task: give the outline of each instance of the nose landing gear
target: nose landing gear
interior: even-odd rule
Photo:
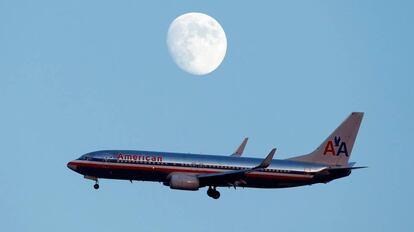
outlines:
[[[95,184],[93,185],[94,189],[99,189],[100,185],[99,187],[98,178],[97,177],[89,176],[84,176],[85,179],[87,179],[95,181]]]
[[[220,192],[216,190],[216,187],[212,187],[210,186],[207,191],[207,195],[212,198],[214,199],[218,199],[220,196]]]

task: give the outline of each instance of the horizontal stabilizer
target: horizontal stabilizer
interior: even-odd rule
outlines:
[[[366,166],[359,166],[355,167],[351,166],[341,166],[339,167],[331,167],[326,169],[329,170],[353,170],[358,169],[369,168]]]

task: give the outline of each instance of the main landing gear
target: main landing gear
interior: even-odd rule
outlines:
[[[207,195],[212,198],[214,199],[218,199],[220,196],[220,192],[216,190],[216,187],[212,187],[210,186],[207,191]]]
[[[93,187],[95,188],[93,189],[99,189],[99,185],[98,182],[96,182]]]

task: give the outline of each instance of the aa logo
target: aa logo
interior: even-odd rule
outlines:
[[[341,142],[341,138],[335,136],[334,141],[331,140],[327,142],[327,143],[324,150],[324,155],[329,155],[338,156],[343,153],[347,157],[349,157],[346,144],[345,142]]]

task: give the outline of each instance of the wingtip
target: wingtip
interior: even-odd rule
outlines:
[[[248,141],[248,137],[245,137],[241,144],[239,146],[234,152],[231,156],[241,157],[243,153]]]
[[[257,168],[267,168],[271,163],[275,154],[277,149],[275,148],[273,148],[262,162],[261,164],[256,167]]]

